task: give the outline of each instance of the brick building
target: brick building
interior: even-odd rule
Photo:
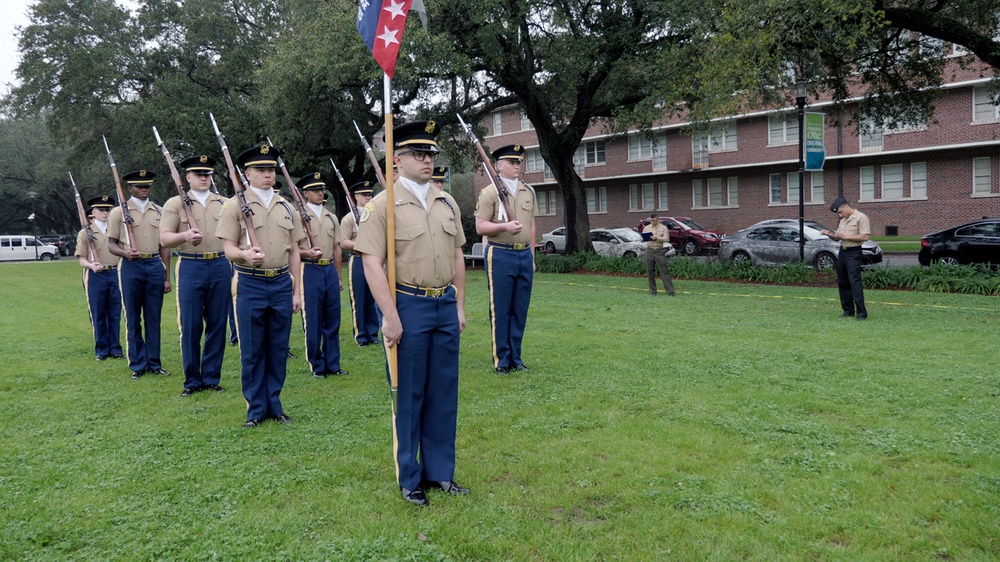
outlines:
[[[785,107],[718,121],[707,135],[689,135],[682,119],[665,119],[649,132],[609,136],[600,122],[589,128],[575,157],[577,171],[584,180],[591,227],[635,226],[654,209],[665,215],[690,217],[703,225],[730,233],[764,219],[798,217],[798,127],[796,107]],[[1000,109],[993,101],[990,81],[982,67],[961,69],[955,65],[935,107],[934,122],[895,127],[863,127],[860,136],[853,126],[831,124],[834,116],[828,114],[825,139],[826,159],[823,172],[805,173],[805,218],[836,227],[836,218],[827,208],[840,192],[872,218],[873,234],[921,235],[978,218],[1000,215]],[[514,143],[527,147],[524,180],[536,187],[541,213],[538,219],[538,235],[563,225],[563,201],[559,186],[542,160],[533,128],[515,105],[495,111],[483,122],[489,132],[483,141],[491,149]],[[810,102],[805,111],[825,112],[833,105],[829,101]],[[839,117],[846,124],[856,106],[849,105]],[[476,177],[477,191],[488,183],[484,175]]]

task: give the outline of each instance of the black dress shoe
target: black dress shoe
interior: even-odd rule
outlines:
[[[183,397],[187,397],[192,395],[201,390],[202,390],[202,387],[199,387],[195,388],[184,388],[184,389],[181,395]]]
[[[96,356],[96,361],[104,361],[109,357],[106,355],[100,355]]]
[[[526,365],[522,364],[521,365],[517,365],[513,367],[513,370],[520,371],[529,371],[530,369]]]
[[[217,392],[225,392],[224,388],[220,386],[215,384],[210,384],[212,385],[206,385],[202,386],[200,390],[203,390]]]
[[[245,428],[254,428],[258,426],[262,423],[263,420],[259,419],[249,419],[244,423],[242,427]]]
[[[408,490],[404,488],[400,488],[404,500],[412,504],[420,506],[425,506],[429,504],[428,500],[423,489],[418,488],[412,491]]]
[[[119,359],[124,358],[124,355],[120,353],[114,353],[116,354],[112,354],[110,357],[114,359]]]
[[[156,368],[158,369],[149,370],[150,373],[158,375],[169,376],[171,373],[161,368]]]
[[[844,318],[850,318],[855,316],[855,314],[850,312],[845,312],[839,317]]]
[[[287,357],[290,358],[295,358],[296,356],[289,350],[287,353]]]
[[[339,369],[336,371],[326,373],[327,375],[340,376],[345,376],[349,374],[349,372],[341,369]]]
[[[450,495],[468,495],[470,490],[457,484],[455,481],[425,481],[421,483],[421,487],[428,489],[440,489]]]
[[[862,321],[867,320],[868,317],[867,314],[862,315],[858,314],[856,318],[857,321]]]
[[[320,372],[313,372],[312,375],[315,378],[322,379],[327,377],[328,376],[324,373]]]
[[[132,373],[131,377],[133,380],[137,380],[141,378],[144,374],[144,371],[138,370],[136,371],[132,371]]]
[[[497,374],[501,375],[505,375],[509,374],[510,370],[508,367],[497,367],[496,370]]]
[[[293,420],[288,416],[284,414],[282,414],[277,416],[273,416],[273,420],[274,419],[280,423],[285,424],[292,424]]]

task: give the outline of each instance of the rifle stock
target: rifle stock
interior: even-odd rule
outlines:
[[[244,191],[244,187],[239,174],[234,164],[224,136],[220,130],[212,113],[209,116],[215,133],[226,162],[229,175],[232,182],[235,194],[240,204],[242,213],[246,227],[248,240],[251,247],[259,249],[259,245],[254,230],[252,217],[253,213],[248,204]]]
[[[69,176],[73,188],[81,226],[87,231],[87,238],[89,243],[88,248],[88,254],[89,260],[92,264],[97,261],[95,256],[94,245],[96,242],[96,237],[93,233],[92,226],[88,218],[80,195],[71,172],[70,171]]]
[[[189,229],[196,229],[198,226],[195,220],[192,209],[193,204],[190,198],[185,191],[181,179],[174,163],[168,149],[161,139],[155,126],[152,127],[157,144],[166,160],[184,209]],[[195,246],[200,245],[200,239],[193,242]]]
[[[123,222],[126,229],[128,239],[128,243],[131,249],[135,240],[133,230],[133,219],[127,206],[127,199],[125,198],[119,175],[108,144],[105,136],[101,135],[106,149],[107,158],[114,178],[116,189],[116,193],[121,210]]]
[[[310,225],[311,218],[306,207],[304,198],[297,186],[288,173],[287,168],[282,157],[278,155],[277,160],[279,166],[292,194],[293,199],[299,210],[304,230],[307,237],[310,248],[317,248]],[[266,137],[268,144],[274,146],[269,137]]]
[[[367,140],[361,132],[355,120],[354,122],[355,128],[366,150],[366,153],[375,172],[377,179],[382,187],[386,190],[386,180],[372,148]],[[387,161],[386,163],[387,167],[389,164]]]
[[[461,124],[465,129],[469,140],[474,144],[486,170],[488,176],[498,195],[498,198],[503,207],[509,221],[517,220],[516,215],[512,212],[507,191],[499,175],[477,136],[475,134],[471,126],[464,122],[461,115],[456,114]]]
[[[360,223],[360,219],[359,212],[353,202],[351,194],[345,180],[334,162],[333,158],[331,156],[330,162],[341,185],[345,193],[347,199],[347,203],[350,210],[354,217],[356,228]]]

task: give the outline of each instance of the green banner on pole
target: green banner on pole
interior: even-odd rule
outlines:
[[[822,171],[825,158],[825,147],[824,143],[825,127],[825,114],[816,112],[806,112],[804,116],[805,120],[805,171]]]

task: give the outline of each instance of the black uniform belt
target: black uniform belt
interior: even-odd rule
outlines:
[[[148,259],[159,258],[159,254],[157,253],[141,253],[138,255],[138,259]]]
[[[355,251],[351,251],[351,255],[354,256],[358,257],[362,257],[363,254],[359,252]]]
[[[441,287],[421,287],[400,283],[396,283],[396,290],[403,293],[418,296],[437,298],[444,296],[450,285],[448,285]]]
[[[332,259],[327,258],[315,259],[311,259],[301,258],[302,262],[311,264],[315,265],[324,266],[330,265],[332,263]]]
[[[288,266],[285,266],[277,268],[251,268],[239,265],[235,265],[234,268],[238,273],[255,277],[263,277],[272,278],[281,276],[287,274],[289,270]]]
[[[489,242],[489,245],[494,246],[505,249],[514,250],[520,251],[529,249],[529,243],[521,243],[507,244],[503,243]]]
[[[177,252],[177,255],[181,257],[205,260],[212,260],[224,257],[224,253],[220,252],[195,253],[181,252]]]

